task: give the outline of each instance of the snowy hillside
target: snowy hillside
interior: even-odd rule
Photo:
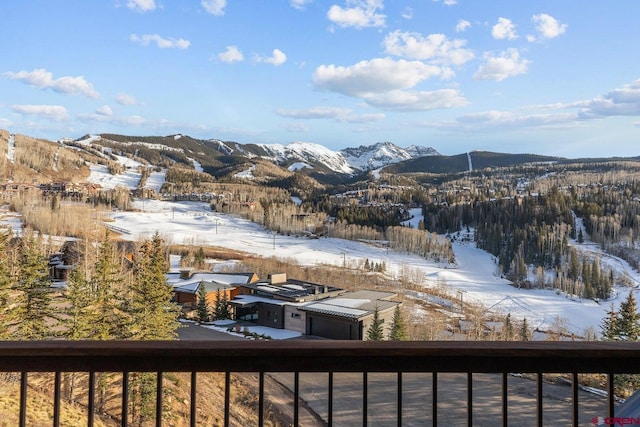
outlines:
[[[259,145],[267,154],[267,158],[274,161],[279,164],[284,164],[290,162],[299,162],[321,164],[334,171],[345,174],[351,174],[355,172],[354,168],[350,166],[342,155],[338,152],[333,151],[319,144],[307,142],[294,142],[286,145],[278,144],[263,144]]]

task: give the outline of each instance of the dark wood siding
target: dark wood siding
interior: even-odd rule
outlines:
[[[311,335],[338,340],[362,340],[360,321],[355,320],[331,317],[315,313],[307,312],[307,335]]]

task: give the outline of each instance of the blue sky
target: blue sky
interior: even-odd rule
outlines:
[[[405,147],[414,144],[433,147],[445,155],[477,150],[569,156],[640,156],[640,2],[633,0],[606,2],[591,0],[482,1],[472,0],[16,0],[3,2],[0,30],[0,128],[33,136],[55,139],[107,132],[135,135],[167,135],[176,133],[248,143],[316,142],[335,150],[386,141]]]

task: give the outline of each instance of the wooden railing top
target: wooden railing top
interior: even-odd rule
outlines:
[[[320,340],[234,341],[57,341],[0,341],[0,371],[37,371],[41,372],[68,371],[86,372],[93,371],[123,372],[148,371],[183,372],[260,372],[361,372],[553,372],[640,373],[640,343],[610,342],[477,342],[464,341],[372,342]]]

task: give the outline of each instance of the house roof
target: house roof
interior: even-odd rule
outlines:
[[[201,286],[205,286],[205,293],[211,293],[220,290],[235,289],[235,286],[222,283],[215,282],[209,281],[201,281],[197,282],[192,282],[185,284],[181,284],[173,285],[174,292],[181,292],[185,293],[196,294]]]
[[[230,285],[248,284],[255,277],[255,273],[215,273],[203,272],[195,273],[187,279],[182,279],[179,272],[171,272],[165,275],[169,284],[175,287],[195,283],[199,283],[204,281]]]
[[[257,294],[268,298],[281,299],[296,302],[326,298],[345,291],[341,288],[293,279],[288,279],[284,282],[280,283],[272,283],[268,281],[261,281],[249,284],[244,284],[241,286],[252,290]]]
[[[258,303],[262,303],[274,305],[296,305],[298,304],[293,304],[287,301],[281,300],[277,300],[270,298],[263,297],[252,295],[237,295],[234,299],[230,301],[231,304],[239,306],[247,306]]]
[[[358,319],[365,317],[374,313],[376,309],[379,311],[385,311],[391,308],[395,308],[400,302],[391,301],[387,299],[397,295],[394,293],[364,290],[354,292],[346,293],[339,297],[333,298],[311,303],[300,308],[302,311],[312,312],[345,318]]]

